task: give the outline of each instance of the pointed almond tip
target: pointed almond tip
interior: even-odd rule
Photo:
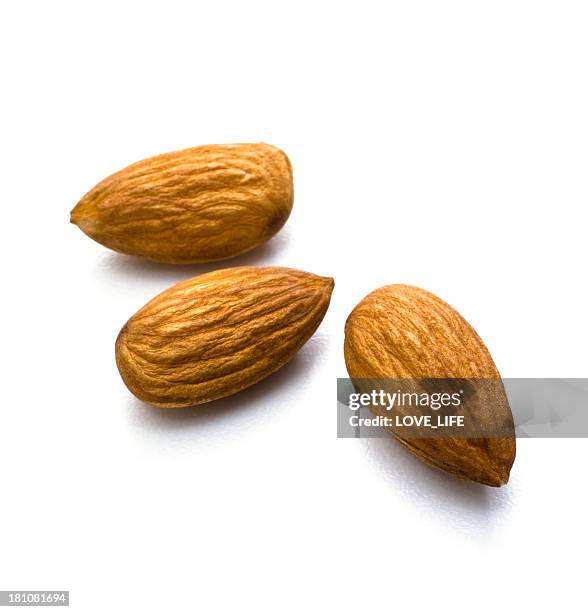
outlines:
[[[510,469],[505,469],[497,473],[498,475],[497,483],[498,482],[497,486],[502,486],[506,485],[509,481],[510,475]]]
[[[505,485],[509,482],[510,474],[516,455],[516,438],[514,436],[507,438],[495,439],[489,454],[489,463],[487,473],[491,486],[500,487]]]
[[[488,476],[488,481],[484,483],[490,486],[495,487],[500,487],[506,485],[509,479],[508,473],[507,475],[503,475],[496,473]]]
[[[82,214],[81,216],[80,209],[80,204],[78,203],[70,212],[70,223],[79,226],[79,224]]]
[[[88,209],[88,207],[82,200],[70,211],[70,223],[74,224],[84,233],[92,237],[92,231],[95,225],[95,218]]]
[[[325,288],[328,290],[329,294],[331,294],[334,288],[335,284],[334,278],[330,277],[319,277],[324,284]]]
[[[488,471],[484,474],[484,478],[480,480],[484,484],[494,487],[500,487],[505,485],[508,483],[510,474],[510,467],[496,465],[494,464],[489,467]]]

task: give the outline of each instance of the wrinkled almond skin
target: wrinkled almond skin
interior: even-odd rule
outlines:
[[[104,246],[119,252],[165,263],[196,263],[227,259],[244,253],[265,242],[277,233],[289,217],[293,202],[293,184],[291,164],[283,151],[267,143],[200,146],[161,155],[140,161],[106,178],[84,196],[71,212],[71,221],[90,237]]]
[[[147,403],[164,408],[184,407],[201,404],[232,395],[263,379],[287,363],[314,333],[326,313],[334,284],[333,280],[297,270],[278,267],[240,267],[216,271],[181,282],[157,296],[134,315],[123,327],[116,341],[116,362],[124,382],[133,394]]]
[[[460,378],[500,380],[500,375],[486,347],[474,329],[449,305],[434,295],[422,289],[404,285],[389,285],[372,292],[357,305],[346,321],[344,350],[347,369],[356,386],[361,386],[361,379],[405,379]],[[516,447],[512,414],[501,382],[493,387],[496,391],[478,407],[476,414],[470,416],[480,423],[498,424],[507,434],[503,437],[477,438],[447,438],[403,437],[401,432],[390,428],[392,432],[405,447],[426,462],[455,476],[492,486],[500,486],[507,483],[515,457]]]

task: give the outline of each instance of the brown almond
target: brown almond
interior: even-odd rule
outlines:
[[[276,147],[261,143],[201,146],[164,154],[137,162],[106,178],[84,196],[71,212],[71,221],[94,240],[115,251],[168,263],[195,263],[227,259],[244,253],[265,242],[277,233],[289,217],[293,202],[293,186],[291,165],[285,153]]]
[[[140,399],[155,406],[166,408],[192,406],[235,394],[268,376],[288,362],[314,333],[326,313],[334,284],[333,280],[297,270],[279,267],[238,267],[211,272],[182,282],[161,293],[131,317],[122,329],[116,341],[116,361],[123,380],[131,392]]]
[[[427,463],[458,477],[493,486],[506,485],[515,456],[516,447],[512,415],[499,373],[486,347],[474,329],[449,305],[434,295],[422,289],[404,285],[389,285],[376,290],[363,299],[350,314],[346,323],[344,352],[347,369],[356,387],[361,387],[361,381],[380,379],[472,379],[496,381],[491,390],[476,406],[470,417],[483,430],[491,430],[495,425],[501,436],[473,438],[461,437],[407,437],[402,430],[392,427],[388,428],[405,447]]]

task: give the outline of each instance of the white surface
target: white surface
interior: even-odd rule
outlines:
[[[3,388],[1,406],[0,589],[70,589],[73,610],[177,610],[434,609],[438,610],[579,609],[584,598],[585,507],[586,440],[533,440],[520,442],[510,484],[500,491],[466,484],[428,469],[389,440],[336,440],[335,378],[345,375],[342,348],[344,319],[368,291],[394,281],[424,286],[457,307],[483,336],[504,376],[586,376],[586,221],[588,143],[588,7],[581,1],[310,2],[243,2],[146,3],[14,2],[0,7],[0,50],[2,57],[1,165],[3,280]],[[108,252],[68,223],[69,209],[98,181],[129,163],[154,154],[198,144],[265,140],[285,149],[295,171],[295,206],[286,228],[265,247],[222,266],[248,263],[286,265],[336,277],[332,306],[317,334],[288,367],[237,397],[203,408],[163,414],[134,400],[120,381],[112,354],[118,329],[147,299],[175,282],[216,266],[172,267],[146,263]]]

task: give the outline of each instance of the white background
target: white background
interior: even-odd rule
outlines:
[[[350,310],[366,293],[386,283],[405,282],[431,290],[457,308],[484,338],[504,377],[586,376],[586,222],[588,144],[588,8],[585,2],[500,0],[373,2],[214,2],[5,2],[0,9],[1,102],[2,310],[3,363],[0,434],[0,589],[70,589],[73,610],[207,610],[405,609],[468,610],[581,608],[585,607],[586,498],[586,440],[520,440],[509,486],[499,490],[468,484],[427,468],[392,441],[336,439],[335,377],[344,376],[343,325]],[[293,160],[296,204],[285,229],[265,247],[217,267],[243,264],[288,265],[337,279],[331,307],[319,331],[293,361],[274,376],[235,397],[195,409],[164,413],[136,401],[121,383],[114,361],[114,341],[122,323],[152,296],[177,281],[218,266],[160,266],[109,252],[69,224],[69,210],[98,180],[140,158],[197,144],[265,141],[283,148]]]

